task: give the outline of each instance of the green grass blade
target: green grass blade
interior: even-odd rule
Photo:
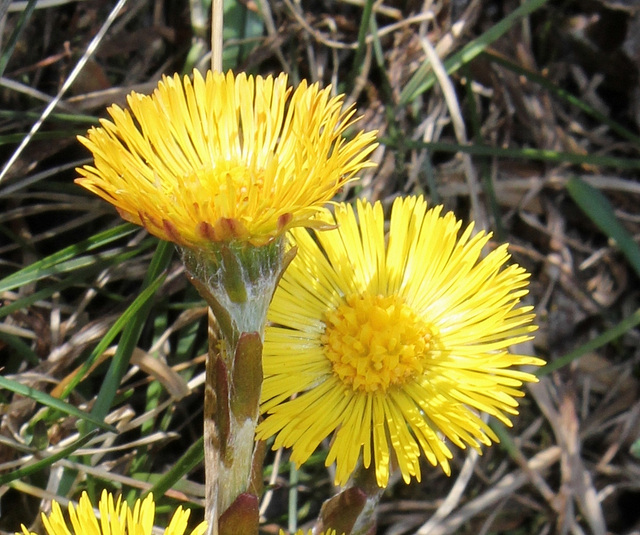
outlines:
[[[103,420],[96,418],[72,405],[53,397],[48,394],[22,384],[16,381],[0,376],[0,387],[20,395],[28,397],[36,402],[61,412],[70,416],[74,416],[82,420],[90,422],[104,430],[112,432],[118,432],[113,426],[106,424]]]
[[[36,262],[9,276],[0,281],[0,292],[7,291],[30,283],[43,278],[42,273],[47,272],[47,276],[56,271],[46,271],[67,261],[72,261],[82,254],[103,246],[132,233],[139,228],[128,223],[97,234],[79,243],[65,248],[41,260]]]
[[[113,250],[91,255],[85,255],[39,270],[22,273],[23,277],[14,277],[6,286],[0,282],[0,287],[7,290],[19,287],[50,277],[58,276],[66,273],[73,272],[89,267],[109,263],[115,258],[120,258],[123,256],[132,256],[130,255],[125,255],[119,250]],[[139,251],[133,251],[134,255]]]
[[[137,309],[135,313],[127,316],[126,321],[120,322],[125,324],[124,329],[115,354],[112,359],[91,412],[92,416],[99,419],[104,419],[109,412],[123,376],[127,369],[132,354],[138,342],[153,302],[151,298],[164,279],[163,273],[170,263],[173,252],[173,244],[161,240],[158,245],[142,285],[144,289],[135,301]],[[76,477],[76,471],[66,469],[63,474],[58,485],[58,492],[66,494],[72,486]],[[89,424],[84,423],[82,430],[86,432],[90,429]],[[96,347],[95,356],[99,354]]]
[[[349,78],[351,85],[354,83],[361,71],[363,65],[367,47],[366,38],[370,28],[372,19],[374,0],[366,0],[364,4],[358,35],[358,46],[354,58],[352,69]]]
[[[12,371],[15,370],[25,361],[34,366],[39,365],[40,363],[40,359],[32,349],[27,344],[23,342],[21,338],[12,334],[0,331],[0,341],[1,341],[13,350],[3,365],[6,366],[6,370]]]
[[[143,290],[116,321],[104,336],[86,360],[82,368],[74,377],[65,388],[60,398],[66,398],[82,379],[101,354],[108,348],[115,339],[119,333],[129,325],[134,324],[140,313],[147,304],[164,281],[165,276],[160,276]]]
[[[590,154],[580,154],[561,152],[545,149],[523,148],[505,148],[482,145],[462,145],[454,143],[440,142],[427,142],[411,140],[403,140],[403,147],[407,149],[427,149],[433,153],[440,152],[453,153],[464,152],[472,155],[514,159],[537,160],[553,163],[567,163],[577,165],[584,165],[610,167],[621,169],[640,169],[640,159],[632,158],[624,158],[612,156],[605,156]],[[397,144],[390,137],[384,137],[379,140],[390,148],[396,148]]]
[[[288,508],[288,520],[289,518],[288,528],[291,533],[295,533],[298,527],[297,523],[299,506],[299,495],[298,490],[299,476],[299,472],[294,463],[289,466],[289,485]]]
[[[38,132],[32,135],[31,139],[35,141],[57,140],[64,139],[69,139],[69,137],[74,137],[78,135],[86,135],[86,129],[80,130],[49,130],[45,132]],[[23,132],[21,133],[16,133],[0,135],[0,146],[15,144],[19,144],[28,134]]]
[[[37,0],[29,0],[25,8],[21,13],[13,32],[5,44],[4,44],[2,53],[0,56],[0,76],[2,76],[20,36],[25,28],[37,4]]]
[[[135,301],[139,306],[135,314],[129,314],[117,349],[106,375],[91,414],[97,418],[104,418],[108,414],[121,380],[128,366],[133,351],[137,344],[153,302],[151,298],[164,279],[164,272],[170,263],[174,248],[173,244],[163,241],[159,242],[143,284],[145,289]]]
[[[577,177],[571,177],[566,186],[567,190],[572,198],[581,209],[602,232],[615,241],[637,274],[640,276],[640,249],[629,232],[625,229],[616,217],[608,200],[600,191]]]
[[[531,82],[540,85],[557,97],[565,101],[591,116],[599,122],[605,124],[613,131],[632,142],[640,145],[640,137],[606,115],[598,111],[568,91],[554,84],[544,76],[529,70],[493,52],[486,51],[482,53],[488,60],[496,63],[518,74],[523,76]]]
[[[263,18],[258,11],[249,8],[245,2],[235,1],[224,1],[224,22],[223,37],[225,44],[223,52],[223,71],[235,68],[240,64],[248,59],[249,55],[262,41],[265,29]]]
[[[203,461],[204,455],[204,451],[203,446],[204,442],[204,438],[200,437],[174,464],[170,469],[157,480],[153,487],[144,493],[143,498],[151,492],[155,496],[162,496],[178,482],[183,477]]]
[[[478,167],[478,174],[480,175],[484,193],[487,199],[487,202],[495,230],[495,236],[500,241],[506,241],[506,233],[502,221],[500,209],[492,178],[492,175],[489,163],[490,158],[483,158]],[[473,93],[472,84],[467,83],[465,87],[467,98],[466,100],[473,134],[473,141],[475,145],[484,146],[485,142],[482,136],[481,120],[480,116]],[[471,73],[467,64],[463,68],[463,73],[469,79],[471,79]]]
[[[69,270],[73,274],[59,282],[53,283],[48,283],[44,288],[17,300],[10,304],[0,308],[0,319],[50,297],[55,293],[63,290],[72,286],[77,286],[79,282],[91,275],[99,272],[109,265],[118,264],[140,254],[140,249],[136,249],[125,253],[113,253],[98,256],[98,261],[91,261],[92,256],[86,257],[82,257],[76,261],[65,262],[38,275],[37,281],[53,274],[58,275]]]
[[[56,453],[49,456],[41,460],[27,466],[2,475],[0,475],[0,486],[5,485],[10,482],[19,479],[25,478],[50,466],[57,461],[67,457],[90,441],[99,431],[95,430],[78,439],[77,441]]]
[[[74,115],[74,114],[59,112],[61,113],[52,113],[49,117],[50,120],[64,122],[79,123],[83,125],[98,126],[100,121],[94,116],[81,114]],[[0,118],[16,120],[17,121],[29,121],[33,122],[39,118],[41,114],[35,112],[7,110],[0,109]]]
[[[467,44],[458,52],[443,61],[444,65],[448,74],[456,71],[463,65],[469,62],[485,50],[488,45],[496,40],[509,30],[522,18],[530,14],[544,5],[549,0],[528,0],[480,36]],[[401,93],[399,101],[400,106],[406,105],[430,88],[435,83],[436,79],[429,63],[425,62],[418,68]]]
[[[594,351],[599,348],[620,337],[640,324],[640,308],[632,314],[624,319],[616,325],[601,334],[592,340],[586,343],[565,355],[551,362],[534,372],[536,376],[541,377],[546,375],[571,363],[584,355]]]

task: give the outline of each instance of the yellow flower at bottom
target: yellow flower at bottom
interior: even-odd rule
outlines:
[[[374,466],[378,485],[387,486],[391,462],[397,465],[405,481],[420,477],[420,456],[450,474],[448,441],[459,447],[488,445],[499,439],[477,413],[483,411],[511,426],[508,416],[516,414],[523,381],[537,381],[534,375],[516,370],[514,366],[545,364],[540,358],[508,353],[507,347],[531,339],[532,306],[520,306],[520,299],[527,294],[528,273],[517,265],[504,266],[509,258],[505,244],[481,259],[481,252],[491,236],[482,233],[472,236],[472,224],[459,236],[461,224],[451,212],[441,216],[442,206],[428,210],[423,198],[396,199],[391,214],[389,232],[385,238],[383,209],[380,203],[357,202],[357,215],[349,205],[337,205],[335,219],[338,229],[313,235],[301,228],[291,231],[298,252],[275,293],[268,315],[271,325],[266,329],[263,358],[265,379],[262,394],[263,419],[256,433],[261,440],[275,435],[274,448],[292,447],[291,459],[298,464],[305,462],[324,438],[332,437],[326,465],[336,462],[336,483],[345,485],[361,457],[364,467]]]
[[[137,499],[132,510],[119,496],[115,504],[113,496],[104,489],[98,507],[100,514],[98,519],[86,492],[83,492],[76,509],[70,502],[68,510],[71,527],[75,535],[152,535],[155,513],[155,504],[152,495],[148,495],[143,501]],[[47,535],[72,535],[69,527],[64,518],[61,507],[57,502],[52,501],[52,513],[48,516],[43,513],[42,518]],[[187,522],[190,514],[190,510],[183,510],[180,505],[174,514],[168,526],[164,531],[164,535],[184,535],[187,528]],[[192,531],[190,535],[203,535],[207,529],[207,522],[202,522]],[[30,531],[22,524],[22,535],[36,535]]]
[[[262,77],[207,72],[205,77],[195,70],[193,78],[164,77],[151,97],[132,92],[127,99],[128,109],[124,110],[114,104],[108,111],[112,120],[103,119],[100,126],[79,139],[94,155],[94,164],[77,169],[81,176],[76,182],[114,205],[124,219],[144,227],[157,237],[191,248],[205,248],[209,242],[242,241],[261,247],[294,226],[319,226],[321,222],[313,217],[334,194],[361,170],[371,165],[366,159],[375,146],[375,132],[359,133],[348,142],[342,135],[354,123],[352,108],[342,110],[343,96],[330,97],[330,88],[320,89],[317,83],[308,86],[304,80],[294,91],[288,84],[286,75]]]

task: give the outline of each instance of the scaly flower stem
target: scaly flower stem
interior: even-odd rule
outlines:
[[[206,369],[205,412],[205,462],[207,518],[211,534],[238,533],[242,523],[242,533],[251,533],[247,525],[258,527],[257,500],[252,479],[255,428],[258,416],[262,379],[262,345],[267,309],[277,283],[291,256],[284,253],[284,238],[280,237],[265,246],[256,247],[245,243],[214,243],[208,251],[182,249],[182,256],[192,282],[210,307],[209,348]]]
[[[376,509],[385,489],[377,485],[374,467],[364,468],[360,462],[349,480],[347,488],[325,502],[321,509],[314,532],[319,532],[330,529],[335,529],[337,533],[344,533],[350,535],[374,535],[376,531]]]

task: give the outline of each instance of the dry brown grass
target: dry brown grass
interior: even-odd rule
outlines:
[[[576,175],[607,196],[618,220],[636,241],[640,229],[639,124],[640,9],[623,0],[553,1],[517,22],[475,58],[449,74],[440,63],[489,30],[521,4],[515,0],[374,2],[375,24],[358,43],[364,3],[360,0],[309,2],[259,0],[236,3],[227,15],[226,66],[264,74],[286,70],[294,80],[304,78],[332,85],[359,106],[363,128],[379,130],[382,143],[373,158],[379,165],[342,196],[389,200],[400,194],[420,193],[495,234],[495,243],[509,241],[514,259],[532,273],[530,301],[536,308],[540,329],[532,346],[523,349],[553,362],[575,350],[580,356],[532,386],[512,430],[498,430],[506,438],[480,456],[456,451],[452,478],[425,467],[423,482],[407,486],[397,481],[386,493],[379,511],[379,534],[592,533],[640,533],[640,464],[630,449],[640,436],[639,333],[635,325],[596,349],[582,346],[639,310],[638,269],[577,206],[565,186]],[[0,372],[9,379],[58,396],[140,290],[156,243],[138,230],[92,251],[84,264],[25,278],[22,284],[6,286],[11,273],[119,223],[110,208],[73,187],[74,167],[88,158],[74,138],[87,124],[59,114],[101,115],[107,103],[122,102],[129,90],[150,91],[161,74],[207,66],[207,12],[189,11],[185,2],[128,2],[50,118],[22,151],[0,184],[0,277],[0,293],[5,310],[0,327]],[[173,258],[136,343],[135,351],[105,421],[118,429],[118,434],[101,431],[78,451],[46,469],[0,487],[0,531],[7,534],[36,520],[36,512],[54,497],[63,503],[83,489],[111,488],[131,497],[148,488],[201,436],[206,313],[194,291],[188,287],[178,260]],[[7,162],[46,104],[61,89],[115,2],[68,1],[33,13],[12,52],[0,85],[2,152]],[[79,438],[75,418],[47,410],[27,396],[0,389],[0,474],[13,472]],[[331,489],[320,455],[299,472],[297,509],[303,522],[310,520]],[[285,453],[270,459],[275,468],[263,532],[276,534],[286,512],[290,477]],[[115,354],[116,338],[66,400],[84,410],[91,410]],[[202,469],[196,465],[162,502],[203,504]],[[407,85],[428,59],[437,79],[428,90],[407,94]],[[11,11],[4,20],[3,44],[17,26],[19,13]],[[569,91],[577,103],[556,96],[557,91]],[[84,258],[77,250],[68,260]]]

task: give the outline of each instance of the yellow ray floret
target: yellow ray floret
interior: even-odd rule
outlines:
[[[314,236],[304,229],[293,229],[292,238],[299,251],[282,279],[271,306],[264,348],[263,420],[256,433],[261,440],[275,435],[274,448],[291,447],[293,462],[304,463],[325,438],[332,438],[326,464],[336,462],[336,483],[345,484],[360,460],[366,468],[374,467],[378,485],[386,487],[392,464],[399,469],[405,481],[420,477],[420,461],[423,457],[449,474],[450,444],[477,449],[499,440],[478,413],[484,411],[510,426],[509,417],[516,414],[523,381],[536,382],[535,375],[516,369],[520,366],[545,364],[540,358],[509,353],[507,348],[531,339],[534,330],[532,308],[519,302],[527,294],[528,274],[518,265],[506,265],[509,258],[506,246],[499,246],[483,258],[481,252],[491,237],[483,233],[473,234],[471,225],[461,232],[461,223],[440,207],[429,209],[422,198],[411,197],[394,202],[387,236],[384,230],[385,220],[381,203],[358,202],[356,211],[348,205],[337,205],[335,217],[336,230]]]
[[[208,72],[205,78],[195,70],[193,78],[165,77],[150,97],[133,92],[127,99],[128,109],[112,106],[108,111],[112,120],[101,120],[101,127],[93,128],[80,140],[93,154],[95,163],[78,169],[78,183],[115,206],[124,219],[144,227],[155,236],[191,248],[204,248],[208,242],[245,241],[257,246],[264,245],[292,227],[321,225],[314,217],[345,183],[370,164],[367,158],[376,145],[374,132],[358,133],[348,142],[344,137],[345,130],[353,124],[354,109],[342,110],[343,96],[330,97],[330,88],[322,89],[316,84],[308,86],[304,80],[295,90],[287,85],[287,75],[267,78]]]
[[[52,501],[52,512],[48,515],[42,513],[42,519],[47,535],[115,535],[151,535],[154,527],[155,505],[152,494],[143,500],[137,500],[131,509],[119,496],[115,503],[113,495],[104,490],[98,505],[99,514],[97,517],[87,493],[83,493],[76,508],[71,503],[68,508],[69,522],[65,520],[61,507],[56,501]],[[164,535],[184,535],[187,530],[187,524],[190,512],[179,507],[174,514],[168,525],[163,531]],[[204,535],[208,525],[203,521],[191,531],[189,535]],[[17,535],[37,535],[29,531],[23,524],[22,533]]]

